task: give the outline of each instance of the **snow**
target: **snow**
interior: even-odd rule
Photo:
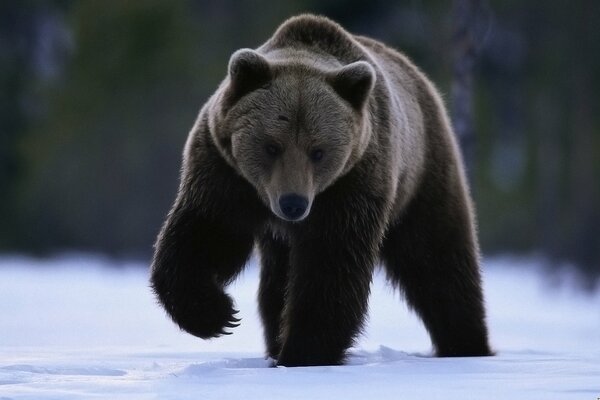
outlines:
[[[270,368],[270,361],[263,358],[262,330],[258,321],[255,297],[258,283],[257,269],[254,260],[230,289],[242,316],[242,325],[232,335],[209,341],[203,341],[179,331],[156,303],[148,287],[146,269],[135,263],[120,263],[87,255],[71,256],[45,260],[3,256],[0,260],[0,399],[266,399],[430,399],[597,399],[600,395],[600,293],[581,294],[569,284],[555,284],[567,275],[548,280],[535,259],[498,258],[485,261],[484,274],[491,340],[498,355],[484,358],[436,358],[431,356],[429,339],[419,320],[407,310],[399,295],[386,285],[380,273],[376,276],[371,299],[369,324],[345,366],[300,368]]]

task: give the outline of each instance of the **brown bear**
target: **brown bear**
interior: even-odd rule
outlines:
[[[232,300],[223,290],[244,267],[256,243],[261,261],[259,304],[268,355],[284,366],[330,365],[343,363],[346,351],[364,326],[373,271],[378,262],[386,269],[389,281],[403,292],[410,306],[422,318],[438,356],[490,356],[485,318],[473,208],[469,196],[461,159],[445,108],[435,87],[407,57],[370,38],[352,35],[327,18],[302,14],[283,23],[267,42],[255,50],[243,49],[232,54],[226,78],[202,109],[185,145],[179,193],[157,239],[151,274],[152,288],[169,315],[183,330],[204,339],[225,334],[238,323]]]

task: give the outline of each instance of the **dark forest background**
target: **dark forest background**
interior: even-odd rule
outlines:
[[[286,17],[302,12],[320,13],[335,19],[353,33],[369,35],[404,51],[435,81],[445,97],[461,135],[479,215],[480,236],[484,253],[540,254],[552,267],[571,263],[582,273],[583,281],[593,286],[600,272],[600,2],[595,0],[558,1],[474,0],[437,1],[327,0],[281,1],[192,0],[170,1],[4,1],[0,3],[0,251],[45,255],[68,250],[100,252],[117,257],[149,258],[155,236],[176,192],[182,146],[199,109],[224,76],[230,54],[238,48],[259,46]]]

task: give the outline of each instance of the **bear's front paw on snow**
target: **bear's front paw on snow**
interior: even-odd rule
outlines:
[[[232,334],[226,328],[233,328],[239,325],[240,320],[234,316],[239,312],[233,308],[233,301],[230,296],[221,291],[219,292],[213,292],[209,295],[205,294],[201,299],[196,299],[187,303],[175,319],[180,328],[195,336],[206,339]]]

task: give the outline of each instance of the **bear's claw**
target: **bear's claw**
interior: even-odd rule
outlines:
[[[171,315],[173,319],[179,326],[183,330],[197,337],[204,339],[208,339],[231,334],[225,328],[236,328],[241,320],[233,316],[240,311],[233,309],[233,301],[230,296],[221,291],[204,290],[202,301],[189,303],[184,307],[173,307]]]
[[[233,322],[229,322],[225,324],[225,327],[232,328],[234,328],[240,325],[241,324]]]

